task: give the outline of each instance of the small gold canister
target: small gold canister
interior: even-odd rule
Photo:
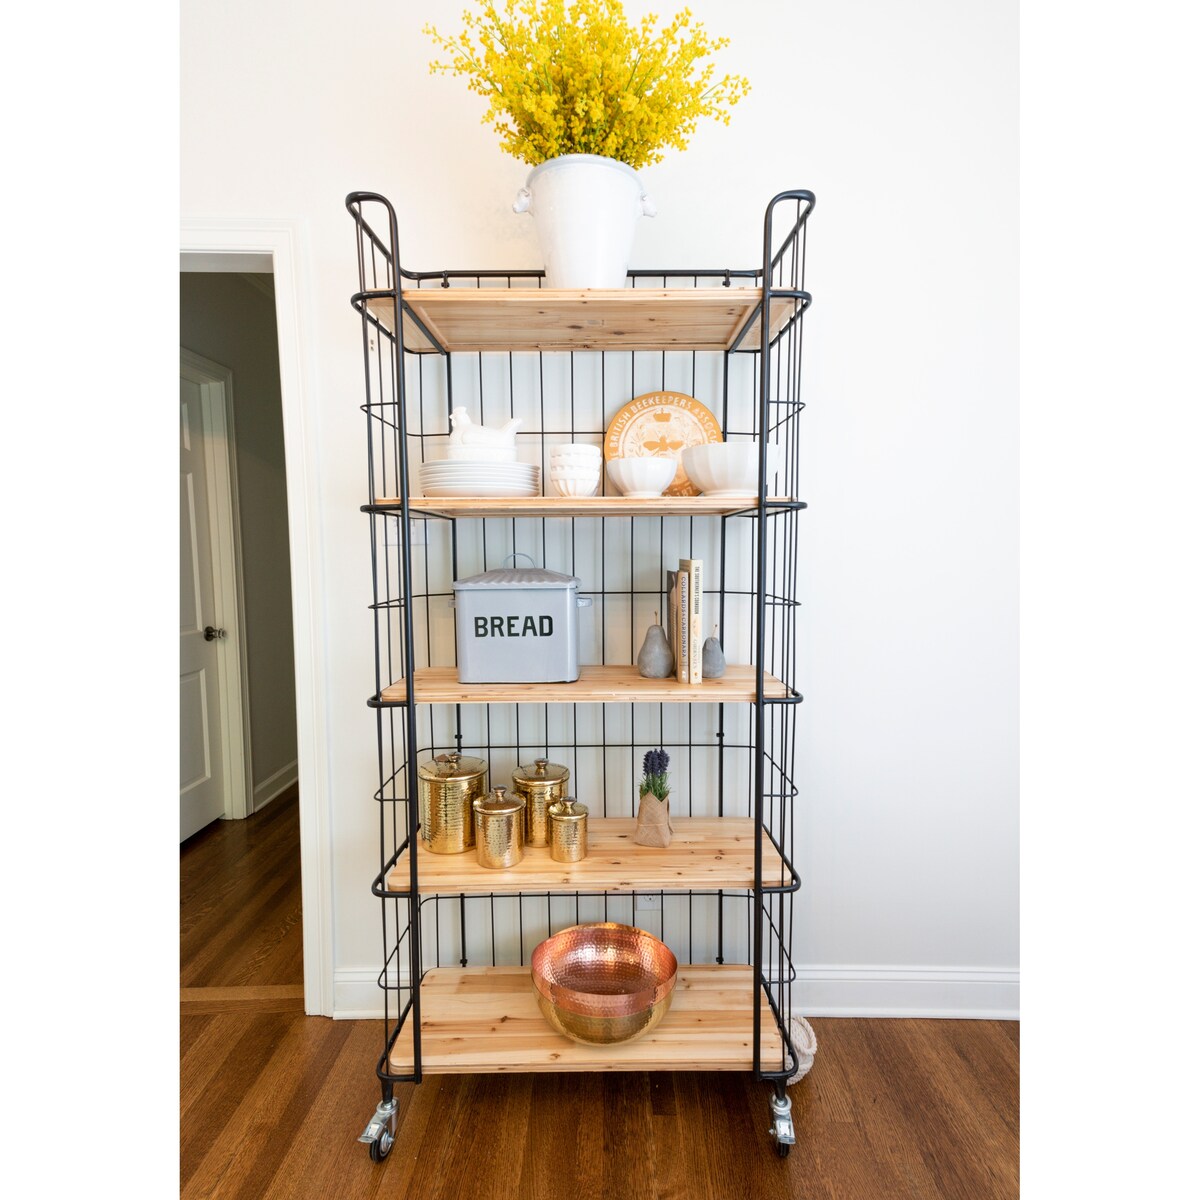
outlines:
[[[419,788],[420,836],[424,847],[436,854],[459,854],[471,849],[475,843],[472,805],[475,799],[487,793],[487,764],[483,759],[452,753],[437,755],[432,761],[418,765]]]
[[[479,865],[489,868],[505,868],[514,866],[522,860],[524,844],[524,812],[527,801],[522,797],[497,786],[486,796],[473,801],[476,852]]]
[[[549,762],[546,758],[539,758],[531,765],[518,767],[512,777],[514,790],[526,799],[525,828],[525,841],[528,846],[545,846],[549,844],[548,811],[551,805],[565,798],[570,772],[566,766]]]
[[[586,806],[577,803],[569,796],[556,803],[549,808],[550,842],[551,857],[554,861],[567,863],[580,861],[587,857],[587,828],[588,810]]]

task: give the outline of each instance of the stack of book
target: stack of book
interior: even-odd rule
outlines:
[[[668,608],[668,635],[675,661],[677,682],[699,684],[702,680],[701,658],[703,641],[702,630],[702,602],[703,596],[702,559],[680,559],[679,570],[667,573],[669,597]]]

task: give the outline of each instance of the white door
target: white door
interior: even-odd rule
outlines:
[[[200,385],[181,377],[180,384],[180,792],[180,837],[182,841],[225,813],[224,774],[218,657],[224,650],[222,639],[211,634],[216,625],[211,536],[209,526],[209,504]],[[205,637],[206,627],[210,627],[210,640]]]

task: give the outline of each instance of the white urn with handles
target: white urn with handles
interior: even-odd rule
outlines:
[[[614,159],[595,155],[571,154],[549,159],[533,169],[512,207],[516,213],[528,212],[534,219],[549,288],[569,289],[624,288],[639,216],[656,216],[655,204],[645,193],[633,168]]]

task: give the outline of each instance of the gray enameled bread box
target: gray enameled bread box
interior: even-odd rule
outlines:
[[[516,567],[491,570],[453,582],[459,682],[468,683],[518,683],[573,682],[579,678],[578,608],[592,605],[592,598],[578,596],[578,578],[537,567]]]

